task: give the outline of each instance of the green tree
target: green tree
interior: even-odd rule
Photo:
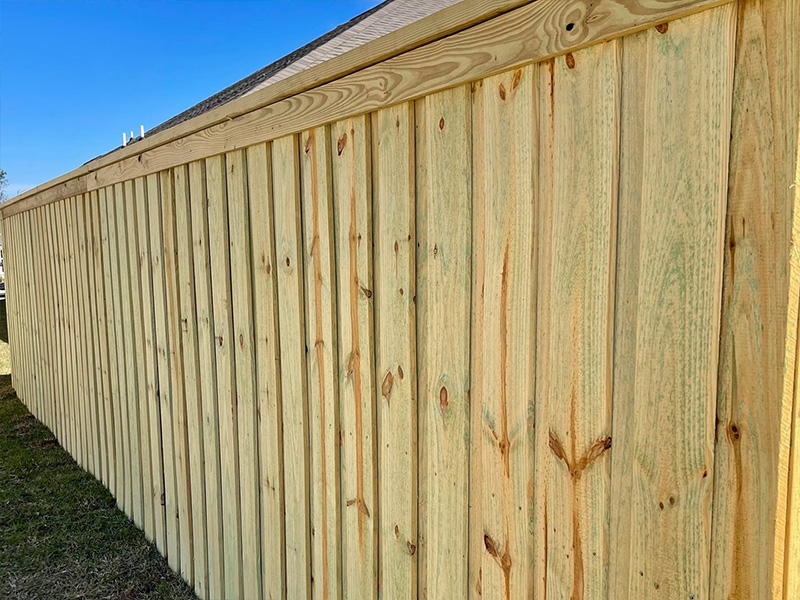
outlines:
[[[4,170],[0,169],[0,203],[6,199],[6,195],[5,191],[8,184],[7,179],[7,175]]]

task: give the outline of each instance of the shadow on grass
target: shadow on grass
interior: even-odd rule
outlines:
[[[0,341],[7,343],[9,338],[8,333],[7,320],[6,303],[5,299],[0,300]]]
[[[135,526],[116,506],[114,499],[101,483],[82,470],[58,444],[52,433],[32,416],[14,394],[9,374],[0,377],[0,598],[8,600],[70,598],[95,599],[105,598],[134,599],[195,599],[194,594],[168,566],[166,562]]]

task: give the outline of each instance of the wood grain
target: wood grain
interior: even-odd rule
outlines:
[[[470,568],[477,569],[475,585],[470,588],[471,597],[515,599],[531,597],[533,590],[533,477],[534,343],[536,295],[535,242],[537,199],[535,195],[538,124],[536,98],[538,67],[530,66],[488,78],[473,86],[473,168],[474,178],[472,352],[472,434],[475,453],[471,458],[471,477],[479,482],[471,497],[474,510],[470,520],[471,551],[478,551]]]
[[[616,40],[555,59],[540,69],[541,148],[547,148],[539,160],[540,217],[536,413],[536,478],[540,492],[538,505],[541,519],[537,564],[549,598],[603,598],[607,596],[608,535],[611,435],[611,412],[617,184],[618,165],[620,44]]]
[[[157,365],[160,430],[161,434],[164,487],[162,502],[165,508],[166,556],[170,566],[175,572],[180,570],[180,559],[177,487],[177,470],[174,448],[174,433],[170,368],[171,354],[169,350],[169,339],[167,317],[167,295],[165,279],[164,252],[161,203],[163,197],[169,197],[171,190],[165,190],[162,197],[162,186],[167,175],[147,177],[148,195],[148,219],[150,235],[150,252],[153,287],[153,295],[155,334]]]
[[[669,25],[668,31],[650,30],[624,41],[623,79],[623,114],[623,136],[620,173],[620,224],[615,368],[611,497],[629,499],[611,506],[609,586],[611,597],[657,598],[664,595],[708,598],[714,435],[725,203],[728,162],[735,20],[735,6],[724,6]],[[624,306],[636,307],[633,316]]]
[[[243,151],[236,151],[226,155],[226,173],[228,189],[228,206],[230,245],[232,305],[236,374],[236,400],[238,427],[240,492],[242,528],[242,572],[245,597],[257,599],[261,597],[262,588],[261,575],[260,505],[259,488],[259,459],[255,386],[250,228],[249,219],[249,204],[245,155]]]
[[[334,123],[331,127],[331,154],[333,162],[333,195],[336,238],[337,318],[339,329],[339,397],[341,410],[342,482],[342,503],[343,596],[369,599],[377,596],[378,534],[376,419],[376,385],[374,368],[372,248],[372,193],[369,121],[364,117]]]
[[[206,160],[206,181],[211,281],[213,306],[217,388],[215,396],[218,409],[220,460],[222,490],[222,504],[224,551],[225,597],[241,597],[243,585],[241,570],[241,518],[239,481],[238,422],[234,353],[233,319],[231,301],[230,244],[228,228],[228,199],[224,156]]]
[[[281,404],[282,410],[284,483],[286,598],[290,600],[311,597],[311,584],[310,480],[309,476],[310,458],[308,424],[308,396],[306,372],[306,351],[304,325],[304,294],[302,236],[300,201],[299,148],[296,136],[291,136],[274,141],[272,148],[275,252],[279,310],[279,338],[281,358]]]
[[[122,183],[106,188],[110,258],[110,273],[114,316],[116,369],[118,384],[116,398],[116,404],[119,415],[117,431],[120,433],[121,443],[118,459],[123,477],[122,493],[117,497],[121,507],[127,514],[132,515],[132,464],[131,460],[129,419],[127,401],[128,395],[127,372],[125,364],[125,343],[123,305],[121,287],[118,214],[122,193]],[[83,397],[76,392],[76,398]]]
[[[195,306],[195,294],[190,202],[189,169],[185,166],[174,169],[175,195],[175,253],[177,273],[177,287],[179,300],[177,317],[183,354],[183,386],[185,395],[186,465],[190,476],[189,489],[191,521],[191,535],[193,551],[193,575],[194,589],[200,598],[208,597],[208,571],[205,464],[205,438],[202,427],[203,409],[201,400],[197,334],[197,318]]]
[[[217,405],[217,392],[213,302],[211,288],[211,276],[209,242],[208,205],[206,190],[205,161],[198,161],[189,164],[189,201],[192,241],[192,260],[194,271],[194,283],[196,314],[196,329],[198,353],[199,401],[202,407],[202,419],[204,482],[205,486],[207,563],[208,574],[207,597],[216,600],[224,597],[224,546],[223,529],[219,415]]]
[[[102,252],[99,217],[98,192],[94,191],[89,194],[87,206],[87,224],[91,241],[88,271],[91,302],[91,313],[94,323],[94,358],[95,362],[98,417],[99,451],[101,455],[101,480],[107,488],[111,490],[110,473],[110,460],[113,455],[113,438],[109,430],[111,426],[109,379],[107,360],[108,354],[106,331],[107,325],[105,317],[105,303],[102,286]],[[49,258],[47,267],[48,279],[51,285],[50,294],[50,320],[48,325],[53,333],[51,355],[54,365],[56,360],[57,344],[55,340],[56,326],[53,312],[56,295],[55,288],[56,279],[52,261],[52,249],[48,249]],[[51,238],[49,223],[49,211],[46,206],[42,216],[42,233],[47,232],[47,238]],[[54,379],[51,402],[54,403],[57,397]]]
[[[103,276],[103,289],[105,302],[109,381],[109,412],[111,416],[113,452],[113,471],[111,475],[111,485],[110,489],[119,502],[121,501],[124,482],[124,474],[122,464],[122,437],[119,399],[119,377],[117,367],[115,312],[111,274],[111,250],[109,220],[109,207],[108,190],[104,188],[98,191],[98,203],[102,252]],[[58,209],[54,215],[56,225],[60,217]],[[54,208],[59,209],[62,203],[58,203]],[[66,358],[62,357],[62,361],[66,364]],[[64,272],[59,267],[58,272]]]
[[[419,435],[418,447],[419,471],[419,568],[418,597],[423,598],[468,597],[469,459],[471,262],[472,258],[471,95],[469,86],[462,86],[421,99],[416,105],[416,222],[417,246],[415,259],[417,296],[417,352]]]
[[[125,241],[125,270],[122,277],[127,281],[124,287],[126,326],[126,354],[129,367],[129,386],[131,390],[129,411],[131,444],[135,468],[134,475],[134,515],[139,514],[138,526],[146,531],[153,531],[153,509],[149,494],[145,493],[145,482],[150,480],[150,464],[148,427],[141,422],[148,417],[146,404],[142,406],[144,382],[144,362],[143,358],[140,287],[137,269],[138,257],[135,204],[134,180],[123,183],[124,192],[123,221]]]
[[[341,598],[341,483],[340,478],[338,372],[336,366],[338,344],[336,322],[336,290],[331,169],[331,147],[328,127],[321,127],[301,134],[301,207],[303,219],[303,246],[305,270],[306,317],[305,334],[308,351],[307,358],[311,456],[312,591],[314,597],[332,599]]]
[[[286,573],[283,549],[285,545],[283,463],[283,437],[280,374],[280,363],[274,222],[273,213],[271,170],[271,148],[264,143],[247,149],[246,153],[250,204],[250,232],[252,243],[252,256],[255,343],[256,389],[259,416],[259,433],[261,508],[262,580],[264,598],[280,599],[284,597]]]
[[[135,209],[137,214],[138,261],[142,306],[144,368],[144,385],[140,402],[147,404],[151,467],[149,484],[145,482],[145,488],[153,505],[154,515],[154,528],[151,539],[162,554],[166,553],[166,543],[164,491],[164,462],[162,454],[161,423],[159,394],[155,307],[153,293],[153,275],[151,255],[151,241],[149,215],[149,197],[153,196],[158,199],[157,178],[153,175],[136,181]]]
[[[712,598],[751,598],[775,589],[780,599],[781,569],[773,583],[774,570],[780,563],[780,545],[775,536],[784,521],[777,494],[782,473],[781,456],[785,456],[782,426],[786,421],[783,391],[785,372],[784,359],[788,324],[787,299],[791,306],[789,261],[785,257],[790,244],[794,203],[790,187],[796,151],[797,110],[798,104],[787,91],[798,79],[800,38],[791,24],[800,22],[797,4],[776,1],[739,3],[736,49],[725,252],[724,263],[721,343],[717,407],[717,441],[715,459],[711,578]],[[794,355],[796,345],[792,339],[787,346]],[[764,558],[776,555],[775,562]]]
[[[406,103],[377,111],[372,117],[374,259],[375,353],[376,384],[380,385],[377,404],[378,451],[379,555],[380,590],[387,598],[416,598],[417,590],[418,537],[417,504],[418,493],[416,339],[415,199],[414,104]]]

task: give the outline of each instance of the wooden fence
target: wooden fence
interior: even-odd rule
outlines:
[[[467,0],[378,41],[98,160],[17,198],[0,209],[6,257],[13,384],[20,397],[83,467],[105,483],[123,509],[203,598],[800,599],[800,481],[800,419],[795,394],[800,258],[793,241],[800,232],[796,178],[800,75],[800,3],[789,0]]]

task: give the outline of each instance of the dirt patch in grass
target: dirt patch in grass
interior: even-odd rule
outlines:
[[[0,378],[0,598],[9,600],[28,599],[195,599],[194,594],[169,567],[139,529],[116,507],[114,499],[102,485],[79,467],[57,443],[50,431],[36,420],[17,398],[11,386],[11,377],[4,373]],[[0,370],[3,357],[6,344],[0,342]]]

